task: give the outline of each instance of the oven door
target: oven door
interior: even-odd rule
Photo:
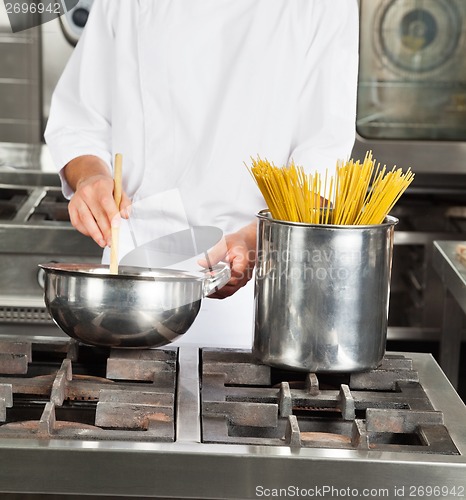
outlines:
[[[433,240],[461,240],[466,232],[466,0],[360,0],[360,59],[357,114],[357,138],[352,157],[362,160],[368,150],[372,150],[377,161],[391,169],[395,165],[405,170],[410,166],[417,176],[391,213],[400,220],[396,228],[390,296],[390,309],[388,335],[389,340],[439,340],[443,310],[443,287],[431,264]]]
[[[412,168],[416,173],[455,174],[466,172],[466,2],[462,0],[360,0],[360,62],[357,119],[357,139],[354,150],[354,158],[363,158],[366,150],[373,150],[376,158],[383,164]]]

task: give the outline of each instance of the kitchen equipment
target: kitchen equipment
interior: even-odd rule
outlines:
[[[400,220],[395,230],[390,298],[388,340],[432,342],[431,349],[435,349],[435,343],[441,339],[441,328],[443,289],[441,281],[432,265],[433,244],[434,240],[463,240],[466,233],[466,219],[464,210],[466,206],[466,175],[449,176],[441,174],[440,163],[438,174],[429,176],[429,185],[423,184],[425,177],[416,173],[416,181],[408,188],[390,214]],[[448,367],[441,363],[442,368],[448,371]],[[464,325],[462,335],[466,341]]]
[[[75,0],[72,5],[72,8],[64,9],[64,15],[60,16],[59,20],[62,31],[67,41],[74,47],[77,43],[87,22],[94,0],[81,0],[77,1]]]
[[[369,148],[382,164],[410,165],[415,173],[417,186],[425,176],[425,182],[433,181],[433,186],[440,186],[448,177],[455,187],[455,174],[465,174],[466,134],[466,21],[466,3],[462,0],[360,0],[360,56],[357,119],[357,139],[352,155],[356,159],[362,159]]]
[[[66,334],[87,344],[125,348],[157,347],[170,343],[185,333],[194,321],[199,311],[202,299],[227,283],[230,278],[230,270],[228,264],[218,264],[210,270],[206,270],[195,273],[164,269],[150,270],[120,266],[118,275],[109,273],[108,267],[103,265],[65,264],[52,264],[39,265],[45,272],[45,303],[48,311],[55,322]]]
[[[380,163],[410,166],[416,175],[416,180],[408,189],[390,214],[401,220],[395,232],[388,335],[390,340],[432,342],[433,349],[441,336],[443,286],[432,266],[433,240],[463,240],[466,229],[466,219],[458,216],[456,210],[466,205],[466,105],[466,3],[462,0],[360,0],[360,55],[356,128],[357,136],[351,157],[362,160],[367,150],[372,150]],[[462,335],[465,341],[465,329],[463,324]]]
[[[0,9],[0,136],[2,141],[16,143],[21,142],[40,143],[42,134],[41,125],[41,65],[40,61],[41,51],[41,39],[38,27],[14,33],[13,34],[7,10],[15,11],[5,6]],[[30,18],[25,14],[15,16],[21,19]],[[16,5],[17,10],[20,5]]]
[[[45,333],[65,337],[64,333],[55,325],[46,310],[44,302],[44,271],[38,267],[39,263],[52,261],[93,263],[101,261],[102,250],[94,241],[75,230],[70,223],[67,207],[68,202],[64,197],[58,184],[60,179],[54,174],[32,169],[30,161],[35,163],[35,157],[29,149],[7,148],[11,155],[5,156],[9,169],[0,171],[0,331],[4,328],[10,329],[26,324],[34,324],[36,329],[41,330]],[[25,168],[18,170],[12,169],[15,164]],[[18,163],[24,152],[25,163]]]
[[[97,497],[248,499],[273,496],[264,490],[278,488],[301,492],[300,496],[337,496],[327,488],[337,488],[339,496],[358,498],[403,498],[434,487],[447,498],[462,498],[466,474],[466,409],[431,356],[418,353],[387,353],[379,369],[361,374],[319,375],[285,371],[263,365],[248,352],[234,349],[209,349],[183,345],[141,351],[88,347],[69,339],[43,340],[31,328],[29,336],[0,339],[0,492],[22,494],[73,495]]]
[[[466,244],[453,241],[435,241],[433,245],[433,267],[440,278],[443,286],[442,314],[442,332],[440,344],[440,362],[446,374],[454,387],[458,387],[460,368],[462,332],[462,326],[465,322],[466,314]]]
[[[320,372],[349,372],[373,369],[378,366],[385,352],[394,227],[398,220],[389,215],[381,225],[354,226],[316,225],[284,222],[272,219],[269,212],[264,210],[259,213],[255,293],[255,324],[253,353],[263,362],[275,367]]]

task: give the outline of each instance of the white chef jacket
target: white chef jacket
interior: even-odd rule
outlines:
[[[87,154],[99,156],[111,167],[114,153],[123,153],[123,187],[135,203],[175,190],[181,198],[189,225],[213,225],[228,233],[250,223],[265,203],[246,166],[253,157],[265,158],[280,166],[292,160],[309,171],[332,172],[338,159],[347,159],[354,143],[358,57],[358,0],[95,0],[86,27],[54,92],[45,138],[59,172],[74,157]],[[253,332],[253,288],[252,283],[223,301],[204,299],[201,313],[183,339],[187,343],[250,346]],[[124,257],[130,237],[123,227],[120,257]],[[72,192],[62,176],[63,193],[71,198]]]

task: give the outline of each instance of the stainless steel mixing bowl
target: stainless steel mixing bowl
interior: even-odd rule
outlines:
[[[198,314],[202,299],[227,283],[230,278],[230,270],[227,264],[222,263],[200,272],[187,272],[167,269],[147,270],[141,268],[120,266],[117,275],[110,274],[108,266],[64,263],[40,264],[45,273],[45,303],[49,313],[57,325],[68,335],[86,344],[124,348],[145,348],[162,346],[173,341],[185,333],[190,327]]]

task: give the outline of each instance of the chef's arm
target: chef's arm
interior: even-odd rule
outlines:
[[[73,224],[79,231],[92,237],[102,247],[106,245],[110,237],[110,222],[117,211],[112,199],[113,185],[111,178],[111,168],[114,145],[116,141],[112,134],[112,90],[114,83],[114,33],[118,3],[110,0],[102,0],[94,3],[84,30],[53,93],[48,121],[44,135],[51,157],[59,172],[65,197],[72,200],[69,205],[70,217]]]
[[[208,297],[222,299],[232,295],[239,289],[245,285],[252,277],[255,263],[257,228],[257,222],[254,221],[233,233],[228,234],[216,245],[208,252],[209,262],[200,260],[200,264],[206,267],[213,265],[221,261],[229,263],[231,270],[231,279],[226,285]]]
[[[111,175],[108,167],[102,159],[96,156],[90,155],[84,155],[71,160],[64,168],[63,174],[73,191],[76,191],[81,183],[91,177],[100,175],[111,179]]]
[[[99,156],[85,155],[75,158],[67,163],[62,172],[68,184],[74,192],[68,207],[71,222],[74,227],[85,235],[93,238],[102,248],[111,243],[111,224],[118,224],[120,214],[113,197],[113,179],[106,163]],[[123,191],[120,207],[121,215],[126,218],[130,202],[128,197]]]

